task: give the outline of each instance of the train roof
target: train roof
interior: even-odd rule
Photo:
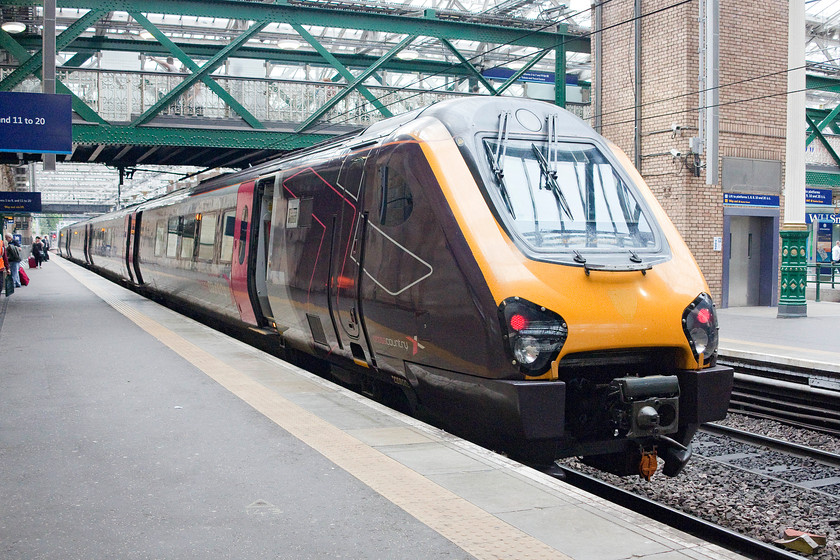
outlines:
[[[217,176],[202,182],[190,189],[190,194],[197,194],[232,184],[237,184],[269,174],[291,161],[322,151],[327,151],[343,145],[350,149],[378,141],[387,137],[400,126],[423,116],[432,116],[443,122],[454,136],[469,134],[481,131],[494,132],[499,128],[499,115],[506,111],[512,114],[508,127],[510,133],[538,134],[544,131],[547,115],[552,113],[560,115],[560,135],[591,138],[598,136],[585,122],[568,111],[547,102],[515,97],[471,96],[441,102],[377,122],[363,129],[337,137],[307,148],[288,153],[270,161],[236,172]]]

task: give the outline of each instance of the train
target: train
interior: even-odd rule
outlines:
[[[455,434],[529,464],[546,465],[571,456],[606,472],[650,478],[657,470],[676,477],[692,455],[691,441],[700,424],[726,417],[734,372],[717,363],[719,328],[710,290],[688,247],[626,155],[571,112],[543,101],[489,96],[449,100],[377,122],[360,131],[119,210],[61,228],[57,250],[63,256],[148,295],[197,312],[231,328],[256,332],[288,359],[318,364],[329,376],[371,394],[398,396],[406,409]]]

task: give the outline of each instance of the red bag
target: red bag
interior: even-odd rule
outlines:
[[[27,286],[29,283],[29,278],[24,269],[20,267],[19,271],[19,275],[20,281],[22,286]]]
[[[28,260],[29,268],[36,268],[37,264],[37,261],[35,257],[34,256],[30,256]]]

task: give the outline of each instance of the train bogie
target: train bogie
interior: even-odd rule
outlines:
[[[732,371],[715,365],[718,326],[705,282],[687,247],[655,199],[621,153],[575,117],[549,104],[504,98],[452,101],[375,125],[358,136],[224,177],[99,220],[103,224],[123,224],[122,252],[106,258],[96,249],[87,263],[105,270],[119,263],[128,282],[200,308],[234,324],[273,332],[288,352],[326,365],[338,378],[368,388],[376,386],[403,393],[414,410],[436,419],[446,428],[530,462],[548,463],[559,457],[579,456],[607,471],[650,475],[657,453],[665,459],[665,474],[676,475],[690,456],[690,442],[699,423],[725,416]],[[77,259],[79,225],[65,230],[70,255]],[[84,251],[92,249],[93,220],[86,227]]]

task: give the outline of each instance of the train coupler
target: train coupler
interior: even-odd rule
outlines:
[[[649,451],[641,450],[641,455],[639,463],[639,476],[649,482],[656,472],[658,467],[658,458],[656,449],[654,449]]]

